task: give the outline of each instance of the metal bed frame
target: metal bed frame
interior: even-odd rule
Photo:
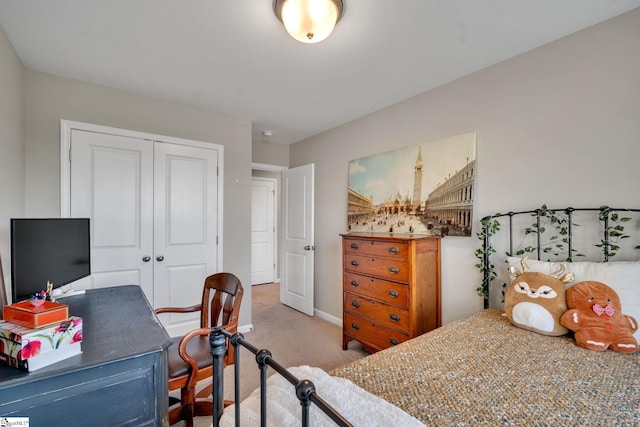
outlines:
[[[348,421],[317,394],[313,383],[307,379],[300,380],[289,372],[274,360],[270,351],[265,349],[259,349],[244,340],[243,334],[239,333],[231,334],[221,327],[212,328],[209,338],[213,360],[213,376],[214,380],[213,387],[213,426],[218,427],[224,408],[224,359],[227,349],[227,339],[234,348],[234,379],[235,425],[240,427],[240,392],[239,388],[240,378],[239,347],[243,347],[255,355],[260,371],[261,417],[261,426],[267,426],[267,411],[266,384],[268,367],[272,368],[294,386],[296,395],[302,407],[302,414],[301,425],[305,427],[310,425],[309,417],[311,402],[315,405],[340,427],[349,427],[353,426]]]
[[[505,255],[534,255],[539,261],[548,251],[550,244],[542,241],[546,225],[551,224],[560,236],[552,239],[556,241],[555,246],[562,246],[566,256],[563,261],[572,261],[575,255],[574,240],[576,225],[574,218],[574,212],[593,212],[601,225],[602,237],[594,246],[599,247],[605,263],[619,250],[618,241],[629,237],[619,222],[631,221],[630,217],[620,217],[620,213],[640,213],[640,209],[612,208],[605,206],[597,208],[577,208],[549,209],[544,205],[538,209],[518,212],[498,213],[485,217],[481,221],[481,230],[477,235],[482,241],[482,248],[475,252],[482,264],[478,264],[482,274],[482,288],[486,291],[484,295],[484,307],[489,308],[488,292],[490,283],[495,277],[494,268],[490,255],[495,252],[491,238],[505,223],[508,228],[508,248]],[[256,348],[245,340],[241,333],[232,334],[219,327],[212,329],[209,337],[213,362],[213,426],[218,427],[224,408],[223,380],[224,376],[224,359],[227,349],[227,341],[234,346],[235,363],[234,368],[234,379],[235,425],[240,426],[240,380],[239,347],[243,347],[255,355],[260,370],[261,426],[267,426],[266,380],[268,367],[272,368],[294,386],[296,395],[300,402],[302,409],[301,426],[309,426],[309,413],[311,404],[315,405],[339,426],[352,426],[349,422],[317,394],[314,385],[311,381],[298,379],[273,359],[270,351]],[[529,226],[525,233],[534,236],[534,244],[523,249],[514,247],[514,219],[524,215],[529,215],[535,218],[534,223]],[[639,245],[632,249],[640,249]]]

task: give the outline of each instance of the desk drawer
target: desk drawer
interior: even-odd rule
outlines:
[[[344,290],[373,298],[398,306],[408,308],[409,296],[408,285],[370,277],[348,272],[344,272]]]
[[[344,252],[348,252],[368,255],[381,256],[396,258],[400,258],[406,260],[408,257],[408,244],[404,242],[391,242],[371,240],[366,240],[349,238],[345,238],[343,242],[343,248]]]
[[[344,331],[345,335],[381,350],[396,345],[409,339],[409,336],[400,332],[390,329],[371,321],[348,313],[344,313]]]
[[[349,253],[345,253],[344,257],[345,269],[349,271],[358,272],[362,274],[375,276],[386,279],[407,283],[409,279],[409,263],[405,260],[397,259],[390,259]]]

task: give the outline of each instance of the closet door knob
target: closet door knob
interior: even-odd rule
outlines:
[[[158,255],[156,258],[156,259],[158,262],[162,262],[164,260],[164,256],[162,255]]]
[[[142,259],[143,263],[144,261],[145,263],[150,261],[151,257],[149,256],[144,256]]]

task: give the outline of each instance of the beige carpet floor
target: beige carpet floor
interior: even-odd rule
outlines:
[[[347,350],[342,350],[342,328],[321,318],[308,316],[280,303],[279,298],[279,284],[267,284],[252,287],[252,320],[255,331],[244,333],[245,340],[260,349],[268,349],[272,354],[273,359],[286,368],[302,365],[316,366],[328,371],[363,357],[369,354],[356,342],[350,342]],[[240,395],[243,400],[259,385],[259,370],[253,354],[245,349],[241,349],[240,360],[241,373]],[[233,400],[233,367],[227,367],[225,371],[224,386],[226,399]],[[211,426],[211,419],[207,417],[196,418],[195,427]],[[184,426],[184,421],[173,425],[177,427]],[[269,375],[274,372],[270,369]]]

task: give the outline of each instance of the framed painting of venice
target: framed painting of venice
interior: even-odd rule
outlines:
[[[385,232],[461,236],[470,236],[473,216],[476,139],[475,131],[353,160],[349,164],[348,201],[347,223],[349,231]]]

